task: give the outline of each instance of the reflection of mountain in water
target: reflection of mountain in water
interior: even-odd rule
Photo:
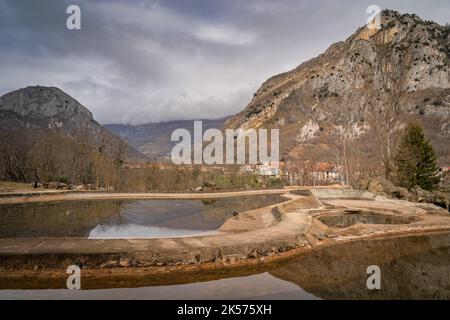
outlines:
[[[38,203],[19,205],[4,205],[0,206],[0,238],[33,238],[56,237],[87,237],[91,229],[103,221],[110,219],[115,216],[119,215],[120,201],[78,201],[76,202]]]
[[[235,211],[241,212],[270,205],[285,200],[277,195],[263,195],[257,196],[225,198],[210,200],[129,200],[125,201],[111,200],[75,201],[52,203],[40,203],[0,206],[0,238],[14,238],[81,237],[86,238],[90,236],[96,238],[104,236],[107,238],[132,238],[155,237],[191,235],[218,229]]]
[[[312,253],[291,262],[280,268],[270,272],[273,276],[295,283],[308,292],[325,299],[450,299],[450,233],[432,236],[419,236],[382,240],[362,241],[326,248]],[[381,269],[381,290],[369,290],[366,286],[366,281],[369,275],[365,272],[370,265],[378,265]]]
[[[85,289],[104,289],[102,290],[80,290],[74,298],[99,298],[118,297],[122,299],[139,298],[215,299],[220,298],[229,299],[313,299],[317,298],[332,299],[450,299],[450,233],[441,235],[408,237],[397,239],[362,241],[325,248],[309,254],[278,263],[225,269],[205,269],[189,272],[153,274],[130,269],[125,273],[102,273],[83,276],[83,285]],[[37,273],[26,277],[0,278],[0,289],[39,289],[66,288],[66,273],[54,278],[48,277],[48,273]],[[46,296],[60,298],[68,290],[0,291],[0,297],[17,296],[30,298]],[[366,267],[375,263],[381,267],[381,291],[371,291],[366,288]]]
[[[177,229],[183,229],[205,231],[218,229],[226,220],[233,216],[233,212],[242,212],[271,205],[286,200],[278,195],[260,195],[256,196],[233,197],[192,201],[193,200],[167,200],[145,201],[134,201],[124,205],[121,216],[128,221],[133,221],[143,225]]]

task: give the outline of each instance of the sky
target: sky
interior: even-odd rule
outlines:
[[[100,123],[137,124],[176,120],[218,118],[239,112],[249,103],[254,93],[265,80],[274,75],[288,71],[323,52],[332,44],[346,39],[368,20],[367,7],[372,4],[406,13],[414,13],[425,19],[444,24],[450,21],[450,1],[446,0],[339,0],[280,0],[152,0],[148,1],[90,0],[0,0],[0,95],[29,85],[56,86],[68,93],[91,111]],[[81,30],[69,30],[66,26],[68,5],[78,5],[81,10]]]

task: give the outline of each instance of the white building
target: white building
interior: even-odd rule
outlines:
[[[258,165],[258,174],[262,176],[280,176],[281,174],[280,166],[279,162],[265,162],[265,163]]]
[[[340,168],[328,163],[319,163],[316,168],[316,170],[312,172],[312,175],[315,181],[319,183],[335,183],[340,182],[341,176],[340,172]]]
[[[240,172],[243,173],[254,173],[255,171],[253,167],[251,165],[247,164],[248,165],[245,165],[241,167],[240,168]]]

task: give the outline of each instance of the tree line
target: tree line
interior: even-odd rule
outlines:
[[[122,140],[112,141],[103,141],[99,138],[95,139],[86,131],[80,130],[73,134],[68,135],[57,130],[41,129],[25,129],[16,131],[0,132],[0,180],[31,183],[36,182],[40,183],[57,182],[72,185],[89,185],[89,189],[98,189],[128,191],[187,191],[201,188],[208,191],[221,190],[236,190],[272,187],[279,187],[283,184],[281,180],[273,177],[260,177],[256,175],[244,175],[240,173],[239,166],[229,166],[226,171],[209,169],[204,171],[201,165],[187,166],[179,166],[168,163],[161,164],[149,162],[141,163],[134,167],[125,165],[125,153],[126,145]]]
[[[39,182],[59,182],[77,184],[92,184],[98,186],[108,187],[117,183],[119,170],[123,162],[124,145],[122,141],[112,142],[95,142],[86,131],[81,130],[71,135],[67,135],[56,130],[36,129],[23,129],[0,133],[0,178],[4,180],[26,182],[34,181]]]

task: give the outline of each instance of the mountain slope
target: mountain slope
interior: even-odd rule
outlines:
[[[139,151],[154,159],[159,158],[163,158],[169,156],[173,147],[178,142],[171,142],[171,135],[173,131],[179,128],[187,129],[193,137],[193,128],[194,120],[184,120],[182,121],[175,121],[159,123],[152,123],[134,126],[128,125],[115,124],[105,125],[105,127],[124,139]],[[221,119],[209,120],[202,120],[203,127],[203,131],[212,128],[221,129],[224,125],[226,119],[222,118]]]
[[[332,146],[345,134],[359,140],[361,145],[369,145],[371,141],[369,126],[366,118],[368,110],[374,104],[370,100],[370,91],[382,90],[381,77],[375,71],[379,54],[375,45],[378,31],[363,27],[346,40],[332,45],[326,52],[288,72],[269,79],[260,87],[249,104],[243,111],[228,119],[225,126],[229,128],[280,128],[281,155],[304,160],[313,157],[331,161],[336,156]],[[392,65],[401,67],[398,77],[402,79],[401,89],[399,93],[399,104],[405,119],[416,119],[421,122],[427,134],[441,157],[441,163],[450,163],[450,75],[449,61],[450,57],[450,28],[441,26],[433,22],[421,20],[418,16],[390,11],[382,11],[382,28],[387,36],[384,43],[388,49],[386,54]]]
[[[142,159],[143,155],[138,152],[119,138],[103,127],[94,119],[90,111],[73,98],[58,88],[54,87],[31,86],[26,88],[20,89],[6,94],[0,97],[0,131],[7,131],[25,128],[32,130],[47,129],[61,132],[69,137],[82,132],[85,133],[99,145],[104,144],[110,145],[123,144],[125,149],[125,157],[130,160]]]

